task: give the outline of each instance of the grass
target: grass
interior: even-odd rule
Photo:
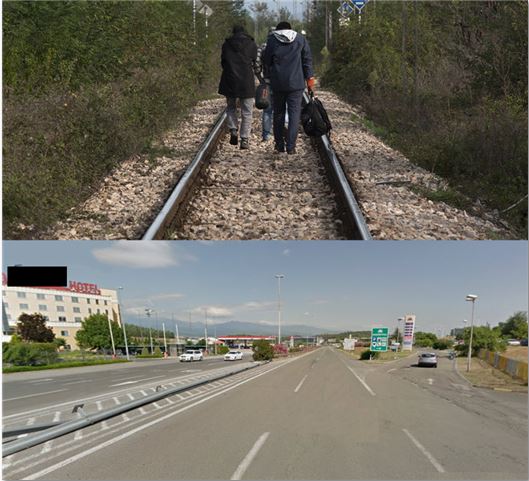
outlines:
[[[19,366],[3,367],[3,373],[12,373],[17,372],[36,371],[54,369],[58,369],[76,367],[80,367],[96,365],[109,364],[129,362],[129,361],[123,359],[111,360],[99,360],[79,361],[66,361],[66,362],[37,366]]]
[[[477,387],[483,387],[493,389],[523,392],[527,392],[527,386],[523,381],[513,378],[509,375],[491,366],[487,363],[477,358],[472,358],[470,372],[466,372],[467,358],[457,358],[456,360],[459,373],[473,385]]]
[[[392,361],[396,359],[400,359],[405,358],[409,356],[414,353],[414,351],[410,352],[411,351],[403,351],[396,352],[389,351],[385,352],[379,352],[378,358],[371,361],[365,361],[374,363],[379,362],[383,362],[381,363]],[[362,352],[369,350],[369,347],[359,347],[352,351],[343,351],[354,359],[359,360]]]
[[[437,190],[432,190],[419,185],[410,185],[409,189],[413,192],[426,198],[434,202],[443,202],[447,204],[460,209],[467,210],[472,208],[472,200],[453,189],[449,188]]]

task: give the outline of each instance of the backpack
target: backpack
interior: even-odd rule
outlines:
[[[257,109],[262,110],[267,109],[270,105],[270,92],[269,85],[262,81],[256,89],[255,100],[255,105]]]
[[[304,106],[301,115],[301,121],[304,130],[307,135],[313,137],[317,137],[328,134],[332,127],[332,126],[326,111],[319,99],[315,98],[313,92],[310,92],[309,102]]]

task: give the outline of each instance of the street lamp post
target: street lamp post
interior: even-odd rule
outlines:
[[[278,274],[274,276],[278,279],[278,345],[282,344],[281,343],[281,287],[280,289],[281,283],[281,279],[285,277],[285,276],[281,274]]]
[[[399,325],[401,321],[404,321],[404,319],[405,318],[401,317],[397,319],[397,345],[399,342]],[[396,351],[398,352],[399,348],[398,344],[397,347]],[[401,348],[400,350],[402,351],[402,346],[400,346]]]
[[[126,360],[130,360],[127,337],[126,332],[125,321],[123,317],[121,315],[121,311],[120,307],[119,298],[118,299],[118,308],[119,318],[120,318],[123,330],[125,346],[126,354]],[[118,286],[118,291],[121,290],[122,292],[123,288],[121,285],[119,288]]]
[[[208,351],[207,350],[207,309],[208,308],[204,309],[205,313],[205,346],[204,351],[206,355]]]
[[[113,355],[114,358],[116,355],[115,345],[114,338],[112,330],[111,321],[109,316],[107,314],[107,317],[109,329],[111,340]]]
[[[164,351],[167,356],[167,345],[165,329],[165,324],[166,323],[162,322],[163,335],[164,341]]]
[[[153,344],[151,327],[150,322],[150,317],[153,311],[153,309],[147,308],[145,310],[148,318],[149,324],[149,332],[150,342],[151,352],[149,353],[153,354]]]
[[[474,312],[474,308],[475,302],[478,297],[477,295],[470,294],[466,296],[466,301],[468,301],[472,302],[472,308],[471,325],[470,336],[468,353],[467,366],[467,372],[471,371],[470,370],[471,362],[472,348],[473,332]]]

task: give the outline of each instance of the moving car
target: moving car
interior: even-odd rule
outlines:
[[[521,341],[516,339],[510,339],[507,341],[508,345],[514,346],[518,346],[521,345]]]
[[[199,350],[186,350],[183,354],[179,356],[180,361],[182,362],[201,361],[203,360],[203,355],[201,351]]]
[[[437,366],[437,355],[434,353],[419,353],[418,358],[418,366],[432,366],[436,368]]]
[[[224,359],[226,361],[227,361],[234,360],[232,361],[238,360],[242,360],[243,356],[243,353],[240,351],[236,351],[232,350],[225,354]]]

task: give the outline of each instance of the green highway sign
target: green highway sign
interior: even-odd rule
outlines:
[[[371,337],[371,344],[370,351],[380,351],[384,352],[388,350],[388,346],[389,328],[372,328]]]

